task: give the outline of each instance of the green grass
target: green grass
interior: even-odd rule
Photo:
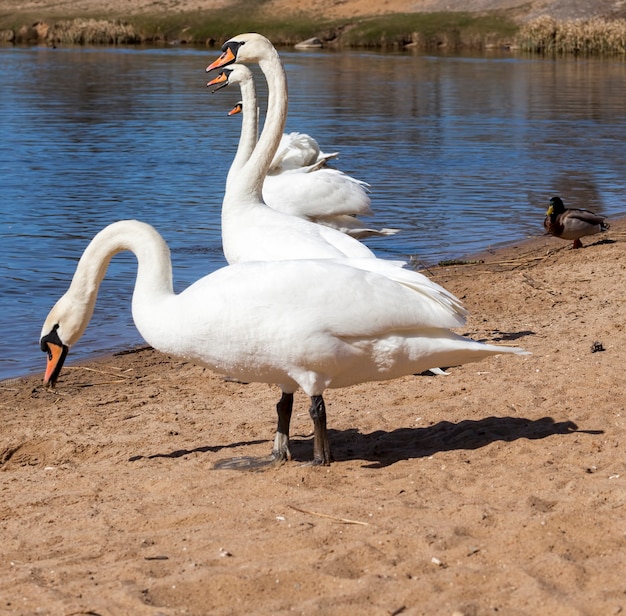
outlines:
[[[182,32],[187,40],[202,44],[208,41],[224,41],[237,33],[251,31],[261,32],[277,45],[292,44],[315,36],[327,40],[334,40],[341,47],[398,47],[414,42],[423,47],[435,47],[444,44],[455,47],[483,47],[488,44],[510,43],[518,27],[505,17],[496,14],[479,17],[464,13],[408,14],[398,14],[373,18],[356,18],[342,21],[316,20],[304,16],[290,15],[282,20],[270,19],[249,11],[245,14],[231,13],[193,13],[155,17],[136,16],[132,21],[136,29],[151,38],[176,39]]]
[[[400,47],[411,43],[425,49],[444,46],[457,49],[462,48],[483,48],[489,45],[504,45],[513,42],[518,26],[503,14],[494,13],[478,16],[468,13],[458,13],[430,13],[398,14],[357,21],[342,35],[342,45],[360,47],[367,46],[384,47]]]
[[[319,29],[324,27],[324,22],[313,22],[309,19],[295,17],[284,21],[271,20],[251,13],[243,14],[218,12],[212,13],[189,13],[161,16],[137,16],[132,19],[135,28],[148,39],[169,41],[182,39],[195,44],[205,44],[212,41],[220,43],[239,33],[253,31],[262,33],[277,44],[292,44],[317,35]]]
[[[289,45],[315,36],[341,47],[398,47],[415,42],[419,47],[451,46],[455,48],[466,47],[481,47],[491,42],[496,44],[510,40],[516,29],[515,25],[504,16],[497,14],[478,16],[464,13],[406,14],[340,20],[314,19],[309,15],[291,14],[279,19],[266,17],[262,11],[264,0],[249,0],[244,4],[235,5],[230,11],[177,12],[112,16],[99,14],[81,15],[81,17],[102,20],[120,20],[133,26],[144,42],[162,42],[183,41],[192,44],[220,43],[237,33],[251,31],[261,32],[278,45]],[[39,19],[51,24],[74,17],[66,14],[51,14],[45,15],[0,15],[0,29],[8,28],[18,31],[21,26],[29,26]]]

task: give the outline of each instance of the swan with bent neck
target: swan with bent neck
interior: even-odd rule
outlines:
[[[325,164],[329,155],[322,154],[317,143],[311,136],[301,133],[289,133],[281,136],[278,148],[263,182],[262,194],[264,201],[270,208],[339,230],[358,239],[374,236],[386,236],[395,234],[398,230],[389,228],[375,229],[367,227],[356,217],[373,215],[367,184]],[[243,113],[243,117],[238,148],[227,178],[227,185],[249,158],[257,142],[258,124],[258,106],[256,89],[252,73],[248,67],[242,64],[232,64],[222,70],[218,76],[208,82],[207,86],[214,86],[213,93],[231,84],[239,85],[242,99],[229,114]]]
[[[49,312],[41,332],[40,347],[49,355],[43,383],[54,387],[70,347],[82,336],[91,318],[101,282],[112,256],[127,249],[136,255],[138,266],[132,301],[132,316],[141,336],[155,349],[202,365],[244,381],[276,384],[283,392],[277,405],[278,426],[269,462],[276,463],[289,459],[289,427],[295,391],[300,387],[311,399],[310,413],[314,424],[314,465],[331,463],[323,391],[369,381],[384,380],[421,372],[435,365],[457,365],[500,353],[524,353],[521,349],[483,344],[458,336],[449,330],[465,321],[458,300],[434,282],[412,290],[381,275],[354,268],[350,259],[286,260],[274,262],[251,262],[227,266],[205,276],[180,293],[173,293],[173,277],[169,249],[154,227],[138,221],[120,221],[107,226],[95,236],[84,251],[68,289]]]

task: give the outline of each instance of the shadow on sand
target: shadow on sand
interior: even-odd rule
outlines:
[[[479,449],[497,441],[511,442],[520,439],[542,439],[558,435],[566,435],[574,433],[601,434],[602,430],[581,430],[571,421],[555,422],[550,416],[535,420],[510,417],[489,417],[478,420],[466,420],[456,423],[443,421],[429,427],[411,428],[399,428],[389,432],[381,430],[366,434],[362,433],[356,428],[341,431],[328,430],[335,462],[351,460],[369,461],[368,468],[382,468],[403,460],[427,457],[443,451]],[[232,443],[222,446],[204,446],[191,449],[181,449],[168,452],[133,456],[129,461],[158,458],[175,458],[196,453],[214,452],[267,442],[269,455],[272,441],[255,440],[253,441]],[[312,437],[292,436],[290,447],[294,461],[307,462],[312,458]]]

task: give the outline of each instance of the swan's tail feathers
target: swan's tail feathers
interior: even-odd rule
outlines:
[[[376,231],[375,235],[382,236],[391,236],[396,234],[400,232],[400,229],[392,228],[383,228]]]
[[[430,372],[434,375],[448,376],[450,373],[445,371],[440,368],[436,367],[437,368],[432,368],[428,369],[428,372]]]
[[[399,229],[384,228],[380,229],[362,228],[355,228],[350,229],[344,228],[340,228],[341,231],[348,234],[356,239],[363,239],[369,237],[382,237],[394,235],[400,231]]]
[[[526,350],[520,347],[501,345],[485,344],[483,345],[489,348],[490,354],[503,354],[528,355],[532,355],[532,352]]]
[[[355,216],[345,214],[343,215],[334,215],[321,217],[312,219],[313,222],[334,228],[357,239],[361,239],[376,236],[390,236],[398,233],[400,229],[387,228],[375,229],[364,226],[363,222]]]
[[[525,355],[530,355],[531,353],[520,347],[490,344],[472,340],[450,332],[444,337],[438,335],[433,338],[433,348],[428,351],[428,359],[432,365],[451,367],[474,362],[496,355],[504,354]],[[443,373],[437,368],[427,368],[437,375]],[[419,353],[424,351],[424,339],[422,338],[419,347]]]
[[[318,160],[322,160],[325,162],[332,159],[336,158],[339,156],[339,152],[325,153],[321,151],[320,151],[318,156]]]

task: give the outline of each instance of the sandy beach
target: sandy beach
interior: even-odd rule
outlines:
[[[230,382],[202,368],[144,349],[66,368],[55,390],[44,389],[39,376],[2,382],[0,450],[2,560],[0,566],[0,614],[101,615],[361,614],[382,615],[613,615],[626,611],[626,415],[622,368],[626,360],[626,221],[618,220],[607,234],[583,239],[584,248],[571,251],[570,243],[544,235],[480,256],[481,263],[436,268],[425,272],[461,298],[472,314],[462,333],[475,339],[525,347],[532,356],[499,356],[474,364],[450,368],[448,376],[420,375],[326,392],[334,464],[329,467],[302,466],[312,456],[312,429],[306,397],[297,394],[292,431],[294,460],[278,468],[257,472],[219,468],[224,460],[270,453],[275,427],[276,387]]]
[[[224,468],[224,461],[270,453],[276,425],[277,387],[232,382],[208,370],[146,348],[77,365],[67,364],[55,390],[42,387],[42,375],[0,382],[0,538],[0,615],[101,616],[361,615],[490,616],[608,616],[626,613],[626,399],[622,369],[626,361],[626,219],[611,221],[610,233],[583,239],[584,248],[572,251],[569,242],[539,235],[479,256],[471,263],[423,271],[462,299],[471,315],[461,334],[493,343],[520,346],[533,353],[527,356],[502,356],[448,370],[448,376],[425,374],[329,391],[325,395],[334,461],[329,467],[304,466],[312,456],[312,427],[305,395],[297,395],[292,428],[292,462],[260,472]],[[306,10],[336,18],[415,10],[482,10],[519,8],[520,20],[552,8],[557,17],[586,17],[591,5],[607,15],[623,14],[623,3],[544,0],[523,4],[506,0],[458,1],[360,0],[271,1],[267,11]],[[180,3],[75,1],[9,0],[5,10],[44,18],[59,13],[115,15],[180,10]],[[215,0],[187,2],[184,10],[206,10],[226,4]]]

